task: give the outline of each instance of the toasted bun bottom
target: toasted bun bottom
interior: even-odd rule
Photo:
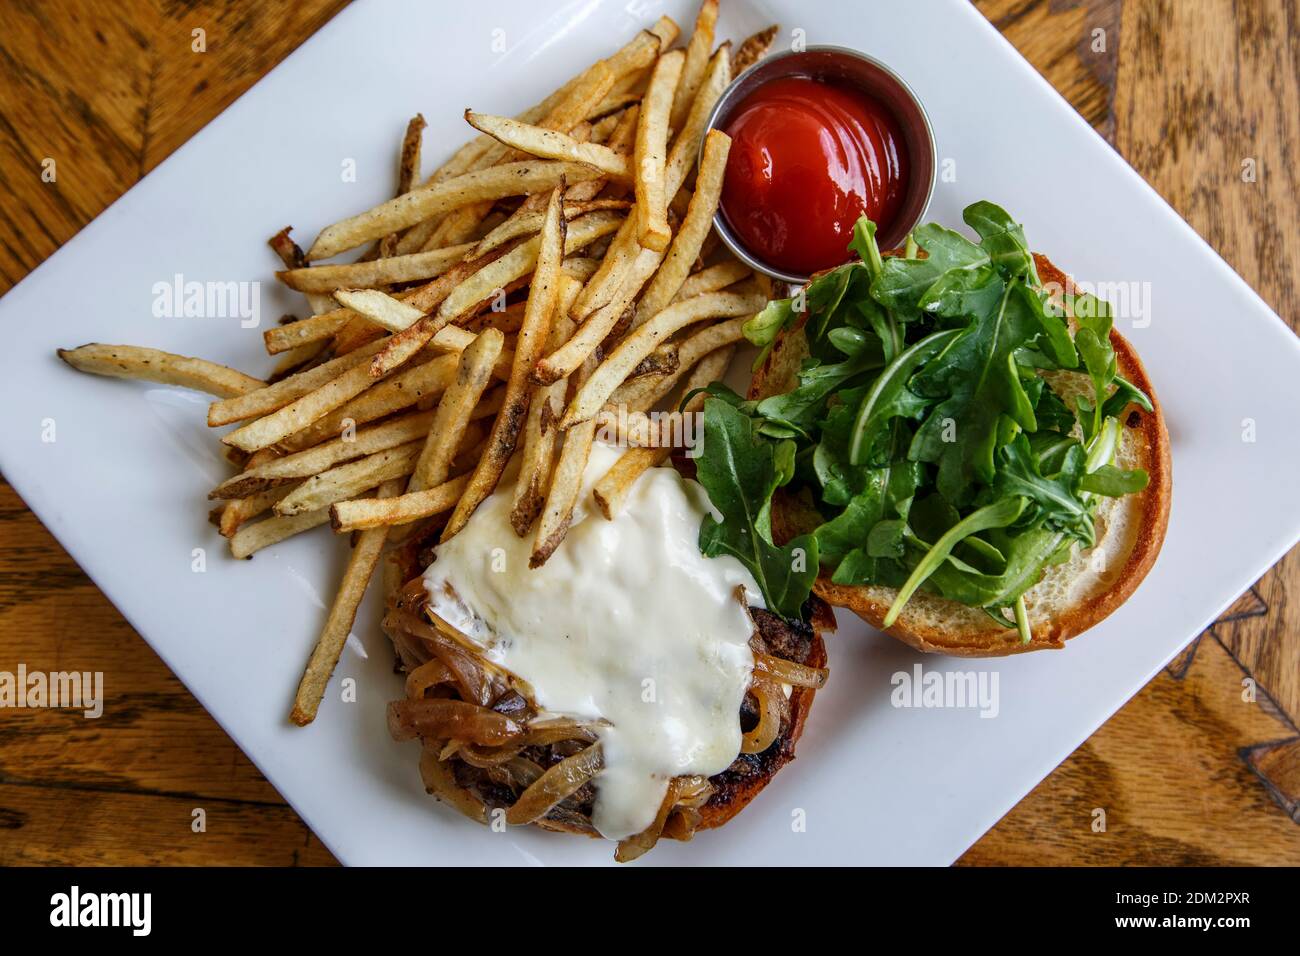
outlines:
[[[1025,594],[1033,638],[1022,644],[1014,627],[1001,628],[986,613],[923,591],[915,593],[891,628],[883,629],[883,621],[897,590],[878,586],[835,585],[824,572],[813,587],[816,594],[830,604],[850,609],[873,626],[920,650],[963,656],[998,656],[1059,647],[1107,617],[1131,595],[1154,564],[1167,530],[1172,481],[1169,439],[1161,409],[1151,383],[1133,347],[1116,331],[1110,333],[1119,372],[1153,400],[1153,414],[1132,406],[1124,413],[1116,463],[1124,468],[1144,468],[1151,478],[1145,491],[1118,499],[1101,498],[1096,513],[1097,543],[1091,550],[1075,549],[1069,561],[1048,569],[1042,580]],[[749,398],[762,398],[790,390],[809,348],[801,328],[783,335],[752,380]],[[773,500],[773,533],[783,541],[815,526],[822,520],[810,503],[784,493]],[[1091,388],[1085,375],[1059,371],[1050,375],[1051,384],[1068,401]],[[1042,283],[1068,291],[1076,289],[1069,277],[1041,255],[1034,257]]]

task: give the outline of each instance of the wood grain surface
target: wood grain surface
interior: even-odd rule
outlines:
[[[44,529],[7,484],[0,483],[0,670],[58,670],[65,664],[115,674],[103,718],[91,722],[58,710],[0,710],[0,864],[328,864],[333,858]],[[1293,158],[1300,145],[1300,4],[1295,0],[977,0],[977,7],[1294,328],[1300,315],[1299,262],[1300,181]],[[962,864],[1300,863],[1300,602],[1288,599],[1300,582],[1300,554],[1294,551],[965,854]],[[205,0],[135,2],[7,0],[0,7],[0,285],[5,292],[326,22],[343,4],[338,0],[221,3]],[[41,181],[45,159],[57,161],[57,183]],[[206,51],[194,52],[194,30],[202,30]]]

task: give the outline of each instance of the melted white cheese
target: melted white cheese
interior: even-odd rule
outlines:
[[[542,568],[527,567],[534,534],[520,539],[510,526],[511,490],[506,484],[481,504],[462,531],[438,549],[424,577],[434,612],[482,646],[487,657],[530,685],[536,704],[546,712],[608,722],[597,730],[606,765],[595,781],[594,826],[608,839],[621,839],[644,830],[653,820],[672,776],[720,773],[736,759],[741,741],[738,713],[752,673],[751,620],[735,594],[738,585],[745,587],[747,603],[762,607],[756,582],[736,558],[704,558],[696,544],[702,518],[710,506],[704,488],[668,467],[651,468],[634,486],[619,517],[609,522],[590,505],[590,487],[618,458],[619,450],[596,443],[586,470],[583,491],[566,539]]]

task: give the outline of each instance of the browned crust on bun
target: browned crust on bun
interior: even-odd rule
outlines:
[[[892,600],[892,590],[834,584],[824,572],[814,585],[814,593],[832,605],[847,608],[877,628],[921,651],[972,657],[998,656],[1063,647],[1065,642],[1099,623],[1131,596],[1155,563],[1167,529],[1172,489],[1172,466],[1166,425],[1155,390],[1135,350],[1124,337],[1112,329],[1111,340],[1120,373],[1151,397],[1153,414],[1131,406],[1121,424],[1141,432],[1142,464],[1151,478],[1146,489],[1137,495],[1142,512],[1131,550],[1116,576],[1104,590],[1045,620],[1033,619],[1032,641],[1022,644],[1015,628],[999,628],[985,615],[959,604],[920,591],[917,595],[931,610],[948,606],[962,623],[930,623],[934,614],[913,614],[910,603],[891,628],[881,627]],[[753,378],[749,392],[750,399],[786,391],[807,348],[800,328],[782,337]],[[784,494],[774,499],[773,532],[784,541],[820,519],[808,504]],[[1070,292],[1075,289],[1070,277],[1037,252],[1034,257],[1041,280]]]
[[[771,780],[780,769],[795,758],[795,747],[803,731],[816,691],[810,688],[795,687],[790,698],[791,722],[768,749],[759,754],[739,756],[733,767],[709,779],[716,789],[714,794],[701,810],[700,830],[721,827],[742,810]],[[819,615],[814,613],[810,650],[804,663],[813,667],[826,667],[827,657],[822,628],[817,624]],[[815,598],[812,602],[816,605],[823,603]],[[831,613],[827,606],[826,615]],[[743,765],[743,771],[736,765]]]

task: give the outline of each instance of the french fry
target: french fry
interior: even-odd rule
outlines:
[[[615,389],[627,376],[658,344],[686,326],[706,319],[754,314],[764,306],[765,300],[759,295],[721,292],[702,295],[670,306],[627,335],[585,383],[567,408],[560,427],[566,429],[593,418]]]
[[[461,352],[455,382],[443,393],[406,491],[417,491],[440,484],[448,477],[452,462],[473,411],[492,379],[494,366],[503,349],[505,335],[497,329],[489,328],[482,332]]]
[[[733,75],[729,44],[723,44],[714,54],[681,128],[674,139],[665,167],[666,195],[670,201],[682,187],[690,171],[695,167],[708,119],[718,99],[729,84]]]
[[[568,135],[541,127],[522,124],[504,117],[478,113],[466,109],[465,119],[472,126],[492,136],[504,144],[539,158],[584,164],[620,181],[631,181],[632,175],[628,158],[603,145],[578,142]]]
[[[358,499],[337,502],[330,507],[330,521],[334,530],[340,533],[377,528],[403,525],[449,511],[463,495],[471,476],[467,473],[431,488],[410,492],[390,498]]]
[[[406,361],[420,350],[443,327],[463,316],[535,269],[545,238],[543,234],[524,241],[465,279],[443,300],[436,313],[428,316],[392,338],[383,352],[377,355],[371,366],[371,374],[377,376],[384,374]],[[622,219],[615,211],[601,211],[578,217],[567,231],[561,231],[564,253],[574,252],[617,228]],[[561,228],[565,222],[560,216]]]
[[[442,540],[448,540],[462,529],[476,508],[495,488],[514,450],[526,417],[530,395],[529,376],[549,337],[559,290],[562,260],[565,249],[565,222],[560,213],[562,190],[556,187],[548,204],[545,223],[538,238],[538,255],[523,325],[520,330],[502,409],[494,422],[487,449],[478,463],[465,494],[458,503],[442,534]]]
[[[299,321],[267,330],[264,334],[267,350],[273,354],[305,343],[337,335],[339,339],[362,332],[375,332],[374,325],[370,320],[347,308],[339,308]],[[466,262],[457,264],[430,282],[409,291],[398,293],[394,297],[423,312],[428,312],[442,302],[451,291],[473,273],[504,253],[506,249],[498,249]],[[353,349],[340,341],[336,343],[336,354],[346,354]]]
[[[280,447],[287,453],[296,452],[335,438],[348,429],[414,406],[421,401],[439,396],[453,382],[459,355],[445,355],[407,369],[379,383],[345,405],[280,443]],[[475,411],[475,418],[493,414],[500,406],[500,397],[490,393]],[[509,374],[509,360],[504,353],[498,364],[497,376],[503,377]]]
[[[399,156],[398,173],[398,181],[395,195],[399,196],[411,191],[416,185],[421,165],[422,136],[427,124],[422,114],[417,114],[409,121],[405,131]],[[379,240],[376,259],[395,257],[399,234],[395,232]]]
[[[296,453],[270,459],[262,464],[249,467],[218,485],[208,496],[213,499],[237,499],[288,482],[311,477],[341,463],[416,440],[427,434],[434,418],[434,412],[413,412],[389,422],[358,430],[351,440],[339,438]]]
[[[285,227],[268,240],[268,244],[289,271],[305,268],[308,264],[302,250],[290,236],[291,227]],[[313,293],[306,293],[306,298],[314,315],[333,307],[328,297]]]
[[[628,376],[628,381],[644,376],[663,376],[675,373],[679,368],[681,363],[679,346],[675,343],[670,341],[657,346],[649,355],[638,364]]]
[[[738,76],[765,56],[769,50],[779,31],[779,26],[774,24],[754,34],[743,41],[737,51],[733,66],[734,74]]]
[[[557,432],[556,423],[562,411],[568,383],[562,379],[549,385],[534,385],[523,433],[523,453],[513,492],[511,524],[521,538],[528,533],[542,507],[549,483]],[[573,334],[575,326],[567,312],[582,285],[576,280],[564,275],[561,282],[548,348],[555,349]]]
[[[281,354],[272,372],[267,378],[267,384],[274,384],[292,375],[322,363],[317,361],[327,351],[328,343],[320,341],[302,345]]]
[[[362,363],[379,349],[380,345],[373,345],[367,349],[331,360],[315,367],[287,377],[273,384],[239,395],[212,403],[209,407],[207,421],[210,428],[269,414],[312,392],[348,370]]]
[[[656,64],[641,107],[633,161],[634,165],[638,242],[643,247],[662,252],[666,249],[671,235],[666,215],[669,196],[665,180],[669,118],[674,92],[682,70],[685,54],[681,51],[671,51],[662,55]]]
[[[391,332],[401,332],[425,316],[425,312],[380,290],[374,289],[340,289],[335,294],[336,300],[362,317]]]
[[[718,16],[718,0],[703,0],[694,25],[694,29],[687,47],[681,75],[674,96],[669,123],[671,129],[680,129],[701,83],[713,46],[714,33]]]
[[[597,422],[593,419],[576,424],[564,433],[559,457],[554,466],[546,496],[537,521],[537,529],[528,566],[534,569],[542,566],[560,545],[567,534],[581,488],[582,479],[594,439]],[[597,365],[595,357],[589,357],[577,375],[580,388],[594,371]]]
[[[463,244],[415,254],[374,259],[362,262],[288,270],[277,273],[278,278],[286,285],[300,292],[331,293],[338,289],[353,288],[371,288],[379,285],[408,282],[436,277],[466,257],[475,247],[471,244]]]
[[[568,376],[577,370],[589,356],[593,354],[618,323],[647,279],[652,275],[662,259],[662,254],[649,249],[641,249],[624,277],[623,284],[613,299],[586,319],[564,345],[538,362],[533,374],[533,381],[539,384],[547,384]]]
[[[219,533],[226,538],[232,538],[241,526],[251,519],[271,509],[274,504],[291,492],[298,482],[288,484],[263,490],[239,499],[227,501],[222,509],[218,525]]]
[[[663,463],[672,452],[672,445],[656,447],[632,448],[623,453],[607,473],[599,479],[593,487],[593,497],[602,515],[611,521],[622,509],[628,494],[638,478],[649,468]],[[723,377],[734,355],[735,346],[727,346],[706,356],[691,374],[682,390],[682,397]],[[694,415],[702,409],[705,396],[697,393],[681,411],[683,415]]]
[[[473,256],[480,256],[514,239],[539,232],[544,218],[544,210],[538,209],[522,212],[512,216],[490,232],[473,247]],[[567,192],[563,210],[566,220],[572,220],[579,215],[602,210],[626,210],[631,206],[626,200],[598,199],[568,202]],[[597,184],[600,180],[594,180],[589,184]],[[590,185],[585,183],[580,186]]]
[[[355,543],[337,593],[331,605],[326,621],[301,678],[290,715],[290,721],[299,726],[305,726],[314,720],[329,680],[338,663],[344,645],[353,625],[357,611],[381,555],[387,536],[387,529],[379,528],[362,532]],[[383,483],[378,489],[377,500],[389,499],[400,491],[400,481],[395,479]]]
[[[230,548],[233,556],[240,559],[247,558],[257,551],[328,522],[330,517],[328,507],[287,517],[274,516],[240,527],[230,539]]]
[[[246,424],[222,437],[222,442],[250,452],[270,446],[301,429],[352,399],[374,383],[369,366],[363,363],[350,368],[314,390],[267,415]]]
[[[711,325],[695,333],[679,343],[666,343],[657,347],[645,361],[649,361],[664,349],[672,347],[677,351],[677,369],[660,375],[649,374],[637,379],[625,381],[611,396],[609,404],[647,411],[668,394],[680,378],[707,355],[728,345],[738,343],[744,339],[743,326],[748,317],[742,316]]]
[[[328,258],[369,241],[414,224],[433,215],[476,203],[551,189],[563,181],[578,182],[599,176],[599,172],[590,167],[573,163],[527,160],[471,172],[417,189],[327,227],[322,231],[306,254],[308,262]]]
[[[220,364],[149,348],[127,345],[109,345],[90,343],[71,349],[57,349],[57,355],[70,366],[80,371],[110,377],[140,380],[183,387],[222,397],[231,397],[245,394],[267,387],[265,382]]]
[[[711,130],[706,136],[694,193],[691,198],[687,214],[671,244],[667,255],[638,304],[632,328],[639,326],[669,305],[684,282],[698,256],[705,238],[711,230],[714,216],[718,207],[731,141],[726,134],[718,130]]]
[[[423,440],[417,440],[369,455],[363,458],[334,467],[308,479],[274,505],[273,510],[279,516],[292,516],[319,510],[337,501],[351,498],[390,479],[403,478],[411,473],[423,445]]]
[[[752,272],[749,267],[734,258],[692,274],[687,277],[674,297],[673,301],[678,301],[708,292],[719,291],[751,276]]]

